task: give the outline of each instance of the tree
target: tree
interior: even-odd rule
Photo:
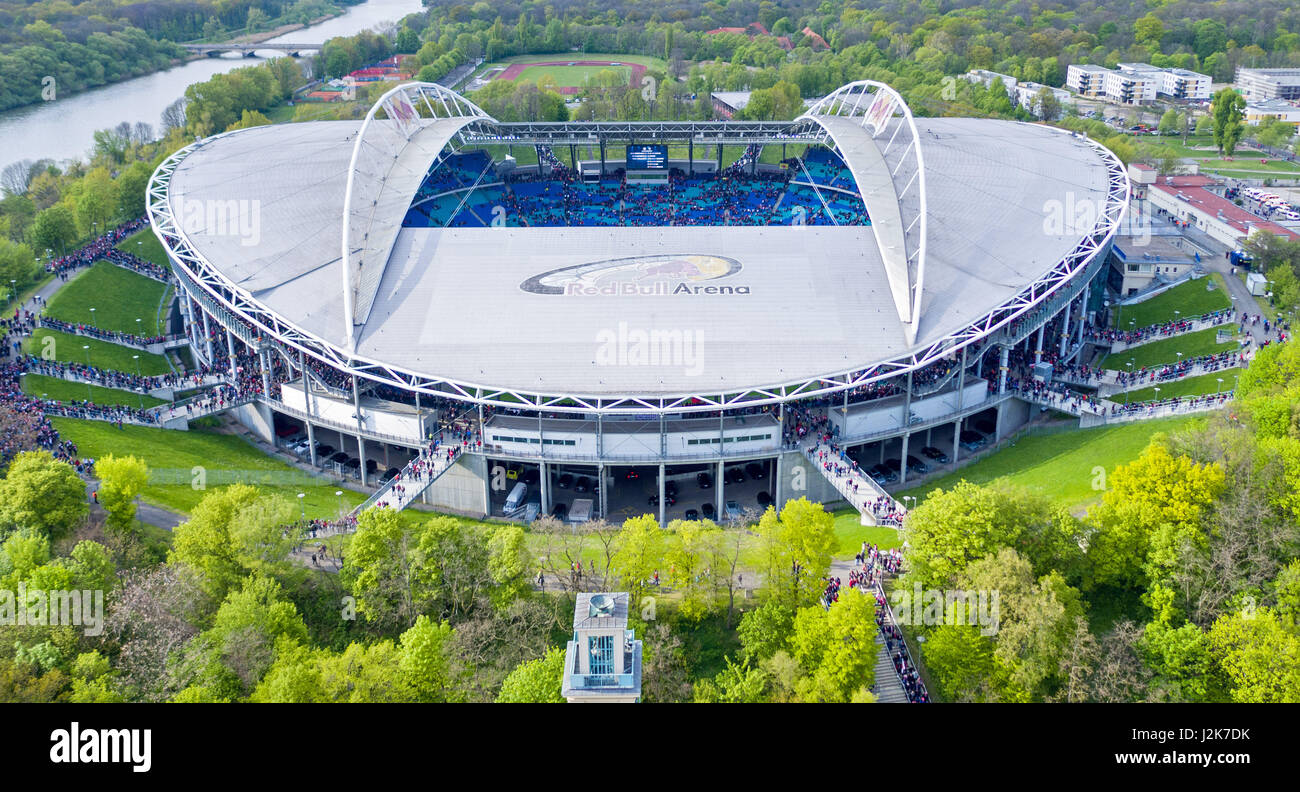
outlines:
[[[30,240],[38,250],[50,250],[61,255],[76,242],[78,235],[76,221],[71,210],[66,205],[58,204],[37,212],[28,232]]]
[[[8,294],[14,288],[21,289],[31,282],[36,271],[37,263],[31,248],[24,244],[19,244],[6,239],[0,238],[0,284],[4,287],[6,295],[11,298],[15,295]]]
[[[1173,134],[1181,128],[1182,124],[1182,116],[1176,109],[1170,108],[1162,115],[1158,125],[1158,131],[1163,135]]]
[[[49,538],[56,539],[68,534],[84,520],[88,513],[85,484],[70,464],[54,458],[48,451],[29,451],[18,454],[11,463],[7,475],[0,483],[0,533],[19,528],[30,528]]]
[[[1090,511],[1089,520],[1094,528],[1086,541],[1097,584],[1138,586],[1148,578],[1156,582],[1173,567],[1177,552],[1185,542],[1204,549],[1206,537],[1200,523],[1201,514],[1224,489],[1225,473],[1219,465],[1201,465],[1185,456],[1173,456],[1161,437],[1155,437],[1137,460],[1117,467],[1111,475],[1101,505]]]
[[[1293,623],[1288,623],[1274,608],[1262,607],[1251,613],[1237,611],[1221,616],[1209,630],[1209,646],[1231,685],[1231,701],[1242,703],[1300,702],[1300,637]]]
[[[1165,30],[1163,22],[1152,13],[1148,13],[1134,22],[1134,40],[1140,44],[1148,44],[1158,47],[1161,37]]]
[[[424,703],[435,703],[448,701],[452,694],[452,677],[448,651],[454,632],[447,622],[436,623],[428,617],[423,615],[417,618],[416,623],[400,636],[401,657],[400,669],[405,680],[410,684],[415,700]]]
[[[246,692],[258,683],[274,661],[277,642],[282,637],[298,643],[307,643],[307,628],[295,605],[283,599],[281,585],[270,577],[253,576],[244,580],[240,588],[229,593],[216,612],[212,627],[202,635],[224,668],[236,676]]]
[[[1032,524],[1044,518],[1043,506],[1039,500],[1029,496],[961,481],[950,490],[934,490],[919,507],[909,514],[904,533],[907,545],[908,577],[926,587],[942,588],[971,563],[1003,547],[1014,546],[1028,533]]]
[[[694,702],[699,703],[760,703],[766,701],[769,684],[766,672],[760,667],[753,665],[748,658],[737,664],[729,657],[725,658],[726,668],[711,679],[703,679],[696,683],[694,690]]]
[[[1211,111],[1213,122],[1213,140],[1222,156],[1231,157],[1243,132],[1245,101],[1243,96],[1230,87],[1225,87],[1215,94],[1212,100]]]
[[[617,535],[615,543],[616,550],[613,561],[622,585],[632,594],[634,602],[639,602],[641,597],[652,585],[654,576],[665,563],[664,555],[665,545],[664,535],[658,521],[654,516],[647,514],[625,520],[622,528]]]
[[[550,648],[542,658],[525,662],[516,667],[505,679],[496,700],[499,703],[563,703],[564,699],[561,694],[565,650],[558,648]]]
[[[107,527],[120,536],[132,532],[136,509],[135,499],[148,481],[148,468],[144,460],[134,456],[118,457],[110,454],[96,460],[95,469],[100,479],[99,490],[99,501],[108,513]]]
[[[709,520],[682,520],[673,522],[672,527],[678,538],[668,551],[666,559],[672,571],[670,576],[673,587],[680,592],[679,611],[683,618],[696,622],[712,611],[716,603],[718,588],[714,576],[713,565],[719,553],[722,532]]]
[[[168,563],[182,563],[200,573],[205,591],[220,601],[250,573],[275,574],[287,568],[287,557],[298,536],[294,530],[286,531],[285,526],[292,521],[294,510],[284,497],[263,494],[250,485],[236,484],[208,493],[191,511],[190,519],[176,527]]]
[[[494,603],[498,605],[506,604],[527,593],[531,584],[529,577],[533,563],[522,528],[517,525],[507,525],[497,529],[488,543],[489,558],[488,567],[496,588],[493,594]]]
[[[399,515],[391,509],[377,508],[364,511],[358,516],[357,525],[343,570],[343,579],[358,601],[358,610],[377,625],[411,626],[431,596],[426,578],[418,569],[414,542],[401,525]]]
[[[876,642],[875,599],[858,588],[849,588],[827,609],[816,606],[801,609],[796,615],[790,640],[791,654],[804,670],[804,677],[796,683],[796,690],[801,700],[808,702],[847,703],[861,690],[869,690],[874,683],[874,667],[879,646]]]
[[[836,545],[833,517],[821,506],[802,497],[797,500],[788,501],[780,513],[769,507],[756,526],[759,548],[757,561],[764,573],[768,594],[781,600],[791,608],[815,602],[820,592],[821,579],[829,572],[832,551]]]

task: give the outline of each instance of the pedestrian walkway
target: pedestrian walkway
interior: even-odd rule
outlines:
[[[461,453],[461,446],[445,446],[434,443],[422,451],[404,467],[388,482],[352,511],[350,516],[354,517],[373,507],[390,508],[399,512],[416,500],[422,493],[455,464]]]
[[[875,641],[878,647],[877,659],[875,665],[875,682],[873,686],[873,691],[877,698],[877,703],[909,703],[909,699],[896,671],[886,642],[883,633],[878,630]]]
[[[858,467],[857,463],[829,444],[813,438],[803,449],[814,466],[860,514],[862,525],[886,525],[899,528],[906,513],[903,507],[873,479]]]

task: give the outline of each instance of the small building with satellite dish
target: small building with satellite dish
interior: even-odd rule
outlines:
[[[578,593],[573,626],[573,639],[567,643],[561,693],[569,703],[597,702],[612,703],[635,703],[641,696],[642,643],[627,626],[630,598],[628,593]]]

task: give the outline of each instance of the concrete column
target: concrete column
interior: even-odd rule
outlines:
[[[1008,367],[1009,349],[1004,346],[1000,348],[999,359],[998,388],[998,393],[1001,394],[1005,393],[1008,373]]]
[[[964,406],[964,389],[966,377],[968,349],[968,346],[962,349],[961,367],[958,380],[958,391],[957,412],[959,416]],[[951,459],[955,467],[960,447],[959,442],[961,420],[958,416],[954,430],[954,436]]]
[[[665,525],[666,498],[665,485],[665,465],[661,463],[658,467],[658,493],[659,497],[658,504],[658,519],[661,526]]]
[[[357,381],[357,377],[353,374],[352,379],[352,387],[354,399],[354,408],[356,412],[357,425],[358,459],[360,460],[359,473],[360,480],[362,487],[367,485],[366,459],[364,446],[362,414],[359,402],[359,390]]]
[[[1036,345],[1034,353],[1034,360],[1035,364],[1041,363],[1046,324],[1044,324],[1039,327],[1036,339]]]
[[[209,317],[207,311],[202,311],[203,336],[204,346],[206,354],[206,362],[210,365],[213,360],[213,356],[210,331]]]
[[[228,327],[225,331],[230,372],[232,379],[237,377],[237,372],[236,355],[234,341],[234,334]]]
[[[313,426],[309,421],[305,421],[309,443],[309,457],[311,465],[314,467],[318,464],[316,449],[316,445]]]
[[[549,514],[552,507],[550,491],[550,475],[549,466],[544,461],[539,464],[539,476],[541,492],[541,508],[543,514]]]
[[[779,511],[782,504],[781,498],[782,492],[782,459],[784,455],[780,453],[774,460],[772,475],[773,475],[772,495],[774,507]]]
[[[268,399],[271,397],[271,380],[270,373],[272,361],[268,350],[264,349],[258,355],[261,366],[261,372],[263,392]]]
[[[484,486],[485,506],[484,513],[485,517],[490,516],[492,512],[491,495],[491,484],[493,475],[492,466],[486,456],[482,458],[485,469],[485,474],[483,477]]]
[[[906,483],[908,471],[907,464],[907,459],[909,448],[910,433],[905,432],[902,438],[901,455],[900,485]]]
[[[607,506],[608,504],[608,488],[606,478],[606,469],[604,464],[598,465],[597,478],[599,489],[599,499],[600,517],[607,520],[608,516]]]
[[[722,511],[724,503],[724,460],[719,460],[717,464],[717,474],[715,484],[715,510],[716,508],[715,520],[720,520],[722,516]]]
[[[1063,322],[1061,330],[1059,356],[1064,357],[1069,336],[1069,328],[1071,309],[1071,304],[1067,303],[1063,313]]]

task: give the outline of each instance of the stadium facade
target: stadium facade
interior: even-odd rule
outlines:
[[[904,484],[920,449],[951,462],[1025,422],[1034,408],[1007,387],[1009,354],[1061,361],[1078,352],[1110,242],[1128,203],[1129,182],[1122,164],[1097,142],[1052,127],[986,119],[915,118],[898,93],[867,80],[839,88],[792,122],[498,122],[467,99],[437,84],[409,83],[385,93],[363,120],[265,126],[217,135],[181,149],[159,166],[149,186],[149,216],[180,284],[181,310],[196,358],[237,378],[245,398],[238,418],[268,442],[306,433],[305,455],[314,466],[349,468],[368,486],[442,431],[443,442],[475,441],[421,499],[466,514],[499,514],[517,479],[528,481],[542,511],[586,495],[596,513],[613,518],[655,510],[669,520],[696,506],[707,515],[805,496],[831,502],[839,497],[800,453],[810,434],[829,431],[863,461],[891,467]],[[520,166],[514,152],[535,152],[537,164]]]

